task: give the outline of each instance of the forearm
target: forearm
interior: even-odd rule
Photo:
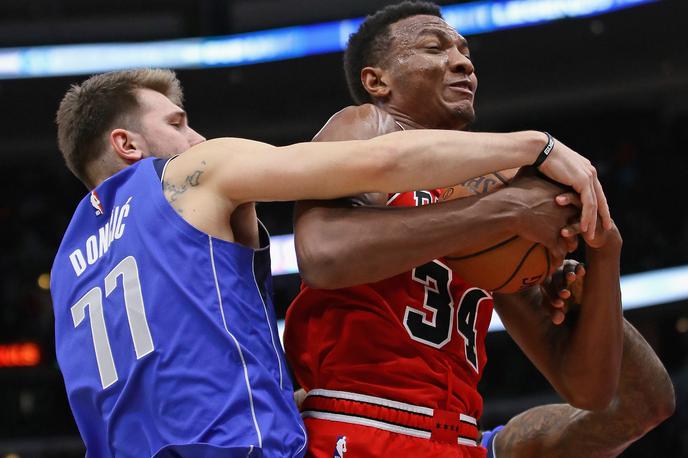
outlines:
[[[611,458],[617,456],[625,447],[618,444],[611,436],[603,422],[599,421],[590,422],[590,417],[594,415],[592,412],[578,409],[566,404],[551,404],[532,408],[511,419],[497,435],[495,441],[496,456],[500,458],[581,458]]]
[[[570,392],[561,371],[560,341],[564,340],[562,334],[567,335],[567,329],[561,326],[556,326],[552,323],[549,314],[542,301],[546,300],[538,287],[534,287],[516,294],[493,294],[494,305],[508,333],[536,367],[548,380],[554,389],[568,402],[575,404],[575,393]]]
[[[611,241],[599,249],[587,249],[586,282],[578,316],[565,339],[559,341],[562,380],[571,392],[598,393],[599,399],[589,399],[590,405],[599,408],[607,404],[615,390],[618,382],[621,364],[623,347],[623,327],[619,278],[620,274],[620,259],[621,243],[620,239]]]
[[[532,361],[564,399],[576,407],[593,410],[605,409],[611,399],[618,383],[623,341],[619,281],[619,259],[621,238],[606,245],[604,249],[588,251],[588,264],[584,291],[579,311],[571,312],[563,325],[554,325],[551,321],[545,301],[549,301],[543,290],[534,288],[515,295],[505,295],[495,294],[495,307],[510,334]]]
[[[534,161],[546,143],[544,134],[533,131],[500,134],[488,133],[473,133],[443,130],[419,130],[404,132],[395,132],[367,140],[301,143],[277,148],[258,142],[229,138],[209,140],[193,147],[173,168],[186,172],[195,171],[201,174],[200,184],[236,204],[254,201],[275,201],[314,199],[330,199],[367,192],[393,192],[446,187],[489,172],[528,165]]]
[[[546,138],[544,134],[534,131],[527,131],[511,133],[479,133],[439,130],[416,130],[386,134],[367,141],[381,154],[391,153],[390,167],[387,174],[379,180],[380,189],[375,191],[393,192],[414,189],[429,189],[448,186],[498,170],[515,168],[532,164],[546,144]],[[416,177],[421,169],[424,173],[415,181],[414,186],[410,187],[407,177]]]
[[[470,197],[453,201],[420,207],[340,207],[329,205],[310,206],[306,209],[298,208],[295,225],[296,245],[300,270],[305,281],[310,285],[321,288],[338,288],[381,280],[413,268],[454,251],[458,248],[484,247],[509,237],[514,216],[507,205],[501,200],[476,197]]]

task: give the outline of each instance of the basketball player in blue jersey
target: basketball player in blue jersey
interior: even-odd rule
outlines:
[[[272,303],[268,235],[256,217],[253,201],[324,199],[370,191],[392,192],[408,189],[445,186],[498,169],[524,166],[540,159],[542,173],[583,193],[590,226],[595,226],[598,207],[608,219],[604,196],[589,161],[560,143],[544,152],[548,137],[541,133],[483,134],[442,131],[397,133],[372,140],[322,144],[307,143],[278,148],[250,140],[227,138],[207,141],[189,126],[179,82],[171,71],[139,70],[96,75],[67,91],[57,113],[58,143],[68,167],[91,191],[77,207],[53,263],[51,282],[56,331],[56,350],[74,417],[87,448],[87,457],[162,457],[282,457],[303,456],[306,439],[279,342]]]

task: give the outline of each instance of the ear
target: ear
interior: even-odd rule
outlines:
[[[143,150],[140,148],[142,141],[139,135],[124,129],[119,128],[113,130],[109,135],[110,144],[118,157],[125,161],[128,165],[144,158]]]
[[[389,97],[391,93],[391,89],[388,84],[388,78],[386,72],[382,69],[378,67],[366,67],[361,70],[361,81],[363,86],[373,99],[385,99]]]

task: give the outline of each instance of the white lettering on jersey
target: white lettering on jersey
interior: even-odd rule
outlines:
[[[69,259],[77,277],[78,277],[85,271],[87,267],[96,263],[108,250],[113,241],[119,239],[123,236],[126,225],[124,221],[129,215],[130,211],[130,202],[133,197],[129,197],[122,207],[116,206],[111,213],[111,217],[107,223],[99,228],[97,234],[90,235],[86,240],[84,246],[84,250],[78,248],[69,255]],[[83,255],[85,250],[86,256]]]

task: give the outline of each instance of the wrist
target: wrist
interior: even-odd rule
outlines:
[[[522,152],[523,154],[520,166],[530,166],[535,163],[543,149],[547,146],[548,140],[547,134],[539,131],[531,130],[513,133],[518,136],[519,147],[515,150]]]
[[[537,169],[546,161],[554,147],[555,143],[554,138],[547,132],[543,132],[547,138],[547,143],[539,154],[537,158],[532,165],[533,168]]]
[[[623,242],[620,236],[610,235],[608,240],[606,240],[604,244],[598,247],[587,246],[586,250],[588,254],[593,256],[616,257],[620,257]]]

